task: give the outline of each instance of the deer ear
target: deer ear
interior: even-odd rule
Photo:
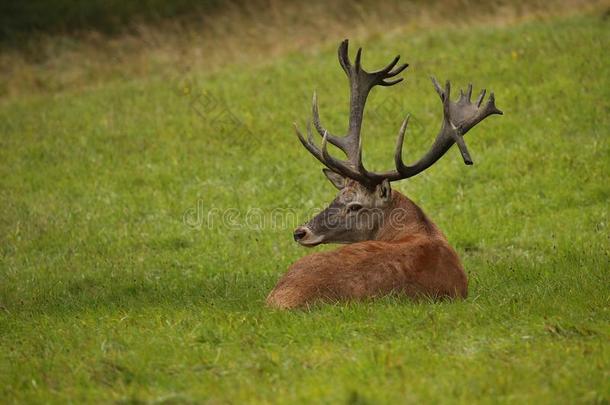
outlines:
[[[389,200],[391,196],[391,190],[390,183],[388,179],[384,179],[380,185],[378,187],[379,194],[380,198],[384,200],[385,201]]]
[[[346,183],[345,179],[346,178],[341,175],[331,170],[324,168],[322,170],[324,174],[336,188],[340,190],[344,188]]]

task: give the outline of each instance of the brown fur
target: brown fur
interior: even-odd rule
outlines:
[[[377,230],[375,239],[346,245],[334,251],[313,253],[300,259],[292,265],[267,298],[267,304],[273,308],[288,309],[304,306],[319,300],[332,301],[376,297],[394,293],[401,293],[413,298],[425,296],[437,299],[448,298],[465,298],[467,294],[467,277],[457,255],[442,233],[411,200],[396,191],[392,191],[391,203],[385,208],[387,215],[399,209],[402,214],[399,227],[386,221]]]

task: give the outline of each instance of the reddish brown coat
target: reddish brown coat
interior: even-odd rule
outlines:
[[[377,239],[350,244],[333,251],[315,253],[299,259],[280,280],[267,299],[267,304],[275,308],[288,309],[303,306],[319,300],[332,301],[359,299],[382,296],[391,293],[401,293],[413,298],[424,296],[435,298],[463,298],[467,296],[467,277],[456,253],[439,230],[411,200],[396,191],[392,191],[392,203],[387,209],[389,214],[398,208],[403,213],[400,224],[385,223],[377,233]]]

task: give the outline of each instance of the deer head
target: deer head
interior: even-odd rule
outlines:
[[[471,103],[472,87],[470,83],[465,93],[461,89],[459,99],[455,102],[450,99],[451,86],[448,80],[443,89],[433,77],[433,85],[442,102],[443,110],[443,119],[440,130],[428,152],[419,160],[410,166],[403,163],[402,148],[409,117],[405,118],[399,130],[394,157],[395,169],[380,173],[368,171],[363,165],[362,154],[361,130],[364,108],[368,94],[374,86],[393,86],[404,79],[395,77],[407,68],[408,64],[397,66],[400,56],[396,56],[386,67],[370,73],[363,69],[361,64],[362,48],[358,49],[354,65],[348,57],[348,40],[344,40],[338,48],[339,63],[347,75],[350,85],[350,113],[347,133],[343,136],[333,135],[322,126],[319,116],[316,94],[314,93],[312,107],[313,123],[316,130],[322,138],[321,148],[314,143],[310,124],[307,125],[308,136],[307,140],[295,125],[296,134],[303,146],[326,167],[323,171],[326,177],[341,191],[328,207],[304,225],[297,228],[294,233],[295,240],[304,246],[314,246],[321,243],[349,243],[373,239],[392,205],[391,182],[413,177],[430,167],[444,155],[455,142],[458,146],[465,164],[469,165],[473,163],[463,138],[470,129],[490,115],[503,113],[496,108],[493,91],[486,103],[482,105],[487,90],[482,90],[475,102]],[[345,153],[347,160],[342,160],[330,155],[327,146],[329,142]]]

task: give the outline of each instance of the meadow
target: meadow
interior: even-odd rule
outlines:
[[[466,135],[474,166],[466,167],[455,147],[429,171],[393,186],[414,200],[443,230],[463,260],[470,282],[469,299],[453,302],[412,302],[397,295],[373,301],[325,304],[288,313],[265,308],[264,297],[291,263],[311,251],[292,242],[292,229],[330,201],[336,192],[322,175],[320,165],[302,148],[292,130],[293,120],[303,127],[309,117],[312,91],[317,90],[322,118],[328,128],[340,133],[347,123],[348,86],[336,59],[336,48],[343,37],[327,37],[299,49],[288,48],[250,64],[235,59],[216,69],[165,67],[143,75],[139,69],[97,77],[78,76],[79,86],[52,83],[15,87],[28,73],[1,81],[0,113],[0,403],[120,402],[129,403],[603,403],[610,401],[610,185],[610,74],[608,13],[604,9],[503,23],[440,24],[431,29],[396,28],[385,33],[351,37],[352,48],[362,46],[365,69],[380,67],[398,53],[409,63],[404,82],[391,88],[376,88],[368,101],[363,131],[365,162],[373,170],[390,168],[396,134],[406,112],[413,116],[405,144],[405,160],[416,160],[432,141],[440,125],[441,107],[428,76],[451,80],[456,90],[469,84],[494,91],[503,116],[492,116]],[[266,220],[281,212],[287,220],[276,223]],[[63,70],[48,63],[46,69]]]

